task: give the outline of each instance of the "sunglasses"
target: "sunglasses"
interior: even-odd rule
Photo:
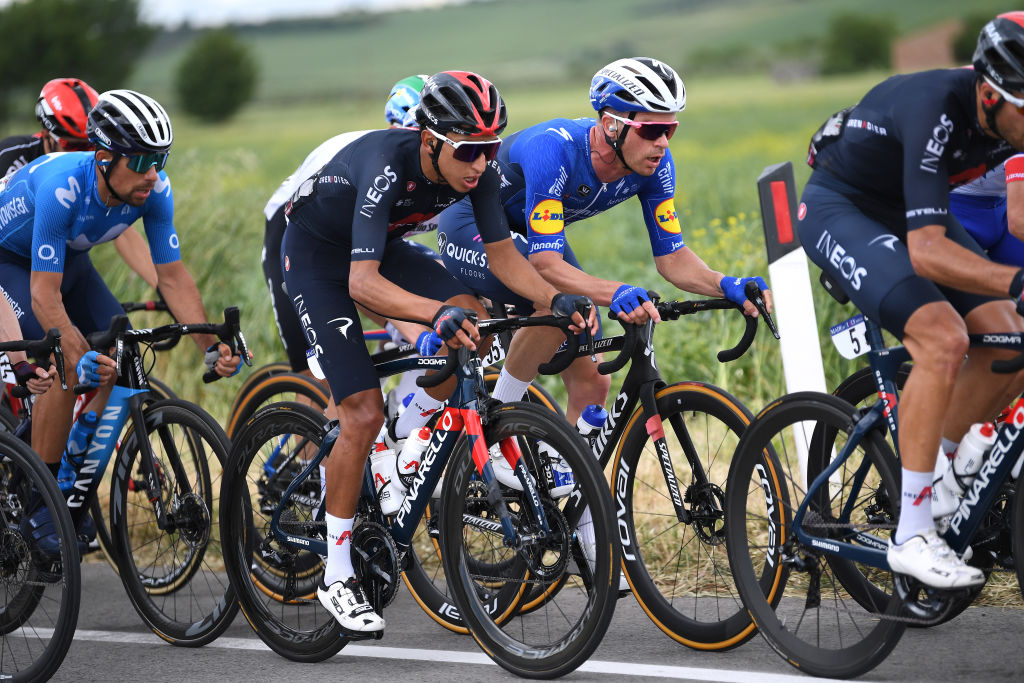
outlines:
[[[126,156],[127,162],[127,167],[134,172],[141,174],[147,172],[150,167],[155,166],[157,171],[161,171],[165,167],[169,153],[147,153],[130,156]]]
[[[482,141],[470,140],[454,141],[431,129],[427,129],[434,137],[453,147],[453,156],[455,160],[468,163],[475,161],[479,155],[483,154],[487,161],[493,160],[496,156],[501,143],[501,139]]]
[[[1021,96],[1012,94],[997,85],[990,79],[986,76],[984,81],[999,93],[1006,102],[1015,107],[1018,113],[1024,114],[1024,100]]]
[[[51,132],[50,135],[53,140],[61,150],[70,152],[83,151],[91,151],[94,147],[90,140],[79,140],[59,137]]]
[[[609,113],[603,114],[636,130],[637,135],[646,140],[655,141],[659,139],[664,135],[667,139],[671,139],[678,125],[679,121],[665,122],[639,122],[614,115]]]

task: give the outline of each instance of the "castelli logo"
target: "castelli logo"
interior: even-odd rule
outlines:
[[[807,209],[805,203],[801,202],[798,208],[798,212],[797,216],[799,220],[803,220],[807,213]]]
[[[288,257],[286,254],[285,258],[284,267],[285,267],[285,271],[289,271],[290,269],[290,262]]]
[[[411,192],[415,189],[416,185],[417,184],[413,181],[408,181],[407,184],[407,192]]]

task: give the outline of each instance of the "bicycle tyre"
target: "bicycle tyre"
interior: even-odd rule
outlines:
[[[845,438],[852,431],[858,412],[851,404],[825,393],[801,392],[778,399],[762,411],[748,427],[739,445],[729,473],[729,485],[726,492],[728,553],[738,592],[765,640],[790,664],[811,675],[846,678],[860,675],[876,667],[893,649],[906,628],[901,603],[890,588],[883,602],[867,610],[849,593],[835,568],[854,563],[831,555],[817,547],[802,544],[793,533],[794,506],[803,499],[805,490],[795,438],[802,437],[812,450],[845,446],[811,434],[831,429]],[[835,539],[878,527],[888,534],[894,527],[889,519],[874,525],[874,506],[899,500],[899,477],[893,468],[894,458],[880,435],[870,431],[836,473],[837,481],[822,488],[809,505],[804,528]],[[848,489],[858,466],[868,461],[863,486],[853,499],[858,503],[847,522],[832,524],[827,521],[840,519],[831,506],[843,504],[853,492]],[[766,573],[776,579],[766,586]],[[875,538],[875,547],[885,542]],[[837,486],[842,495],[832,493]]]
[[[230,414],[227,430],[228,437],[232,438],[241,425],[246,423],[259,408],[271,402],[294,401],[296,396],[303,396],[322,410],[326,408],[330,399],[328,392],[316,381],[304,375],[288,372],[273,374],[252,385],[247,394],[239,400],[236,410]]]
[[[700,650],[727,650],[743,644],[757,632],[736,593],[726,553],[724,494],[729,464],[741,436],[754,415],[736,398],[718,387],[700,382],[685,382],[663,387],[655,395],[669,445],[672,462],[685,508],[694,516],[691,522],[683,523],[677,517],[652,438],[643,419],[643,410],[639,407],[627,421],[612,467],[616,506],[626,527],[619,529],[624,571],[640,606],[661,631],[678,642]],[[683,443],[688,443],[709,479],[705,485],[696,482]]]
[[[80,558],[70,512],[53,476],[35,452],[11,434],[1,433],[0,441],[0,550],[5,560],[0,566],[0,630],[3,654],[0,658],[0,677],[16,681],[38,681],[50,679],[60,667],[71,645],[77,625],[81,595]],[[49,507],[58,536],[60,556],[55,559],[45,557],[32,547],[33,541],[20,531],[22,519],[33,509],[33,502]]]
[[[160,530],[143,475],[135,476],[140,465],[140,426],[132,422],[118,450],[110,515],[115,549],[120,563],[120,575],[133,606],[152,631],[174,645],[197,648],[214,640],[229,626],[238,610],[234,589],[221,568],[219,520],[214,511],[219,507],[221,468],[229,452],[229,441],[215,421],[198,406],[178,399],[165,399],[144,407],[145,433],[154,450],[155,465],[164,481],[162,507],[167,512],[169,528]],[[136,493],[145,491],[141,501]]]
[[[446,470],[441,502],[440,546],[447,576],[459,578],[448,582],[469,631],[487,655],[505,669],[522,677],[552,678],[572,672],[590,656],[599,645],[614,611],[618,581],[618,546],[614,538],[615,519],[605,477],[579,435],[564,419],[543,408],[520,402],[501,404],[489,410],[484,429],[485,442],[493,444],[514,437],[536,482],[543,482],[548,463],[536,455],[536,442],[543,440],[561,454],[576,478],[576,488],[570,497],[554,501],[546,491],[539,491],[551,531],[545,538],[528,541],[518,554],[531,557],[530,571],[541,578],[574,571],[586,578],[574,574],[555,598],[531,615],[519,614],[503,626],[496,622],[474,588],[478,581],[490,580],[470,572],[465,550],[479,546],[502,546],[501,533],[494,534],[493,521],[497,516],[488,497],[477,496],[478,515],[491,521],[491,526],[464,523],[466,500],[480,483],[467,446],[455,450]],[[562,515],[562,505],[578,495],[589,503],[595,523],[594,567],[587,562],[570,521]],[[530,506],[524,503],[513,516],[524,536],[536,523]],[[493,581],[509,581],[508,576],[497,575]],[[501,561],[486,566],[502,567]]]
[[[280,559],[280,571],[287,572],[291,561],[304,554],[280,543],[267,533],[273,509],[279,501],[270,499],[264,500],[258,494],[269,450],[276,449],[284,435],[296,435],[318,446],[322,443],[326,418],[305,404],[283,402],[262,408],[241,427],[233,443],[223,479],[222,502],[220,513],[225,565],[232,584],[236,589],[240,607],[250,625],[263,642],[275,652],[289,660],[308,663],[323,661],[340,651],[349,641],[341,633],[340,625],[322,608],[316,596],[288,595],[271,596],[254,582],[252,567],[257,556],[264,562]]]
[[[232,402],[228,415],[234,415],[240,402],[249,394],[253,386],[261,382],[268,377],[277,374],[293,372],[290,365],[287,361],[275,361],[253,369],[242,382]]]

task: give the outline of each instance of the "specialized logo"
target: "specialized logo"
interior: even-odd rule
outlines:
[[[336,328],[342,336],[347,338],[347,332],[349,328],[353,323],[353,319],[346,317],[339,317],[328,321],[328,324],[336,327]]]
[[[559,200],[544,199],[535,206],[530,215],[529,226],[534,232],[547,235],[556,234],[564,230],[564,217],[562,204]]]
[[[577,192],[583,197],[587,197],[591,193],[592,189],[591,187],[585,184],[580,184],[577,189]]]
[[[681,233],[681,229],[674,205],[674,199],[670,198],[661,202],[656,208],[654,213],[660,230],[671,235],[677,235]]]

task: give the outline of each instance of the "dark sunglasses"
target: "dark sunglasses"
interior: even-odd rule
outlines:
[[[475,161],[482,153],[487,161],[493,160],[496,156],[501,144],[501,139],[484,141],[466,140],[456,142],[433,130],[427,129],[434,137],[453,147],[453,156],[456,161],[470,163]]]
[[[161,171],[165,167],[169,153],[148,153],[138,155],[126,156],[127,162],[127,167],[135,173],[146,173],[151,166],[155,166],[157,171]]]
[[[651,122],[645,121],[641,122],[635,121],[614,115],[606,112],[605,115],[630,127],[636,130],[637,135],[646,140],[653,141],[657,140],[664,135],[667,139],[671,139],[678,125],[679,121],[665,122]]]

